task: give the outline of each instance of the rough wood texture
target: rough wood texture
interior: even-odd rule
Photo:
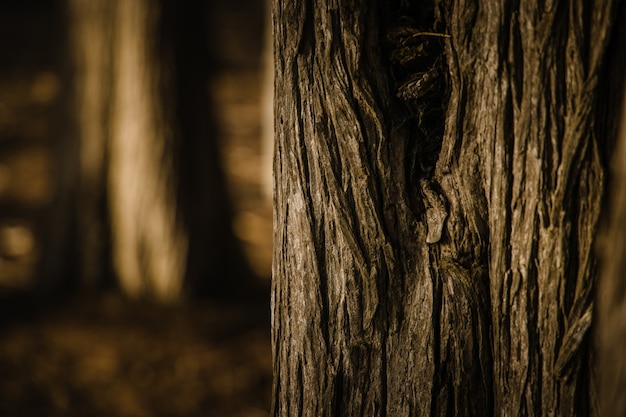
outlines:
[[[435,169],[415,169],[414,160],[430,150],[428,142],[415,135],[414,110],[397,100],[388,49],[383,41],[398,15],[411,12],[423,24],[424,10],[386,2],[274,1],[275,54],[275,243],[272,300],[274,367],[273,416],[341,416],[585,416],[593,414],[587,333],[592,319],[592,293],[597,264],[592,249],[603,196],[605,164],[601,158],[609,141],[597,110],[600,97],[604,58],[617,2],[555,1],[538,8],[535,2],[455,1],[437,3],[429,30],[447,33],[444,44],[449,99],[444,111],[445,128]],[[421,96],[403,92],[401,98]]]
[[[595,135],[598,115],[594,113],[605,51],[614,11],[612,3],[554,2],[538,8],[535,2],[521,2],[515,7],[501,5],[497,2],[483,2],[478,7],[461,1],[450,13],[453,49],[457,54],[456,70],[459,75],[459,108],[462,112],[457,129],[458,134],[445,149],[460,149],[450,157],[452,179],[455,174],[478,179],[478,184],[467,197],[483,192],[486,223],[489,231],[489,284],[491,289],[494,386],[494,409],[503,415],[587,415],[590,409],[587,340],[596,264],[592,249],[603,194],[604,172],[599,153],[607,138]],[[467,24],[466,10],[474,10],[475,28]],[[461,185],[460,189],[466,190],[472,186]]]

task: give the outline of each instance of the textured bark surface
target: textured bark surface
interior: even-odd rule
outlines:
[[[431,16],[426,9],[366,1],[274,1],[275,56],[275,243],[272,298],[274,373],[273,416],[429,416],[585,416],[595,414],[590,376],[589,338],[596,267],[593,244],[604,193],[605,155],[611,140],[606,116],[600,113],[610,79],[603,78],[606,51],[618,2],[555,1],[538,8],[535,2],[457,1],[437,3]],[[410,90],[393,65],[387,38],[399,16],[413,13],[418,28],[441,38],[446,87],[439,116],[423,121],[422,93],[434,67],[417,75]],[[424,167],[425,153],[434,154],[435,168]],[[394,96],[414,98],[415,108],[403,104]],[[437,138],[438,120],[445,121],[444,134]]]
[[[240,277],[245,270],[230,227],[230,211],[219,161],[215,132],[208,101],[209,60],[205,22],[207,11],[200,1],[181,6],[170,0],[152,1],[114,1],[68,0],[76,74],[76,102],[80,148],[80,179],[78,207],[78,225],[80,261],[79,274],[86,283],[96,285],[110,260],[107,251],[111,252],[114,272],[123,290],[130,295],[150,295],[166,300],[178,299],[186,284],[194,294],[210,295],[235,284],[229,277]]]

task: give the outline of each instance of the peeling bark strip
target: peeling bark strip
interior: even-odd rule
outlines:
[[[614,7],[611,3],[554,2],[538,8],[534,2],[467,1],[403,2],[274,0],[275,59],[275,225],[272,303],[274,371],[273,416],[586,416],[592,414],[587,330],[590,325],[596,262],[591,250],[601,205],[605,168],[600,156],[610,141],[597,123],[600,83],[613,81],[600,78]],[[433,67],[401,78],[396,62],[408,62],[406,56],[387,46],[388,33],[401,16],[409,17],[416,31],[443,34],[440,56],[447,70],[445,91],[432,86]],[[447,95],[441,104],[417,102],[435,91]],[[441,121],[446,125],[436,142],[423,133],[436,132]],[[428,151],[433,155],[432,167],[423,162]],[[419,118],[435,108],[435,118]]]
[[[588,339],[584,323],[592,303],[592,292],[596,274],[596,261],[592,250],[602,201],[605,169],[599,156],[609,139],[598,135],[596,120],[603,120],[594,110],[598,102],[599,83],[612,81],[600,78],[616,2],[553,1],[540,8],[532,0],[506,5],[501,2],[460,2],[448,11],[455,59],[448,63],[459,87],[453,91],[461,112],[457,126],[449,126],[455,135],[444,148],[458,150],[450,157],[452,175],[459,173],[479,182],[473,192],[483,194],[486,200],[480,207],[489,228],[489,280],[491,292],[493,342],[494,402],[496,412],[511,416],[586,415],[590,414]]]

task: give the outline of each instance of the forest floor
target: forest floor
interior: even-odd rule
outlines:
[[[90,416],[115,417],[172,416],[259,417],[268,415],[271,380],[271,362],[269,332],[269,313],[263,300],[243,303],[188,303],[176,306],[131,302],[118,295],[109,294],[75,299],[38,300],[35,304],[21,300],[10,305],[3,301],[2,316],[11,320],[0,325],[0,415],[6,417],[83,417]]]
[[[253,417],[269,415],[271,380],[269,294],[261,293],[256,298],[214,302],[189,302],[172,305],[133,301],[112,292],[92,296],[36,297],[19,295],[36,285],[36,267],[40,257],[38,224],[47,217],[56,186],[54,153],[64,129],[58,126],[58,105],[68,91],[58,74],[59,23],[50,15],[52,2],[31,0],[0,6],[0,49],[6,52],[0,56],[0,417],[180,416]],[[224,166],[233,202],[233,228],[259,281],[267,287],[270,270],[271,246],[271,206],[268,200],[261,134],[262,128],[262,76],[259,66],[261,2],[237,0],[227,4],[221,1],[213,19],[222,25],[215,34],[224,69],[215,74],[211,87],[220,128]],[[237,29],[243,27],[256,29],[248,33]]]

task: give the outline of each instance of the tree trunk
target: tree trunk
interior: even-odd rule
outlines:
[[[74,100],[72,104],[76,114],[75,118],[77,129],[76,134],[79,138],[75,144],[79,152],[78,176],[73,180],[78,183],[77,196],[80,196],[78,214],[75,220],[77,231],[80,235],[77,246],[78,255],[75,268],[84,286],[91,288],[99,286],[107,267],[105,255],[110,238],[107,228],[105,178],[105,153],[108,132],[106,127],[109,119],[108,104],[111,96],[112,68],[112,48],[113,28],[111,23],[113,18],[113,2],[97,1],[68,0],[68,11],[70,27],[69,39],[72,43],[71,48],[74,71]]]
[[[246,272],[230,228],[230,206],[227,199],[208,98],[209,61],[205,28],[206,11],[200,1],[177,6],[175,0],[147,1],[69,0],[76,64],[76,103],[80,141],[79,242],[81,265],[78,272],[89,285],[100,282],[103,269],[110,263],[108,251],[113,260],[113,270],[123,290],[133,296],[150,295],[166,300],[177,299],[186,285],[193,294],[209,295],[235,285],[236,279]]]
[[[626,416],[626,358],[626,287],[624,277],[626,269],[626,191],[626,134],[626,104],[622,104],[621,128],[615,151],[612,157],[613,184],[610,188],[609,220],[601,240],[602,273],[598,284],[596,310],[598,316],[595,337],[598,367],[598,395],[601,416]]]
[[[599,110],[607,99],[605,57],[618,2],[552,2],[540,8],[533,2],[466,1],[402,2],[274,1],[275,54],[275,243],[272,298],[274,365],[273,415],[428,416],[586,416],[595,414],[587,332],[591,323],[596,266],[593,245],[604,194],[605,154],[610,148],[610,118]]]

